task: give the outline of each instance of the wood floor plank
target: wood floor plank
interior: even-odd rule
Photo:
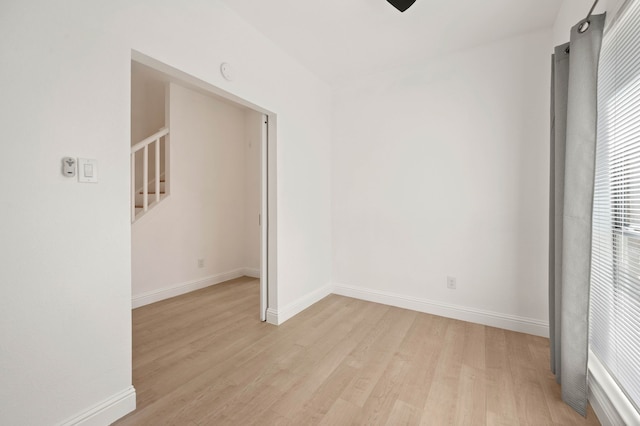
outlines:
[[[441,355],[442,348],[444,345],[446,329],[448,320],[444,318],[420,313],[414,322],[415,334],[421,337],[421,343],[414,356],[410,361],[410,372],[404,380],[404,384],[399,394],[398,399],[410,406],[418,408],[421,412],[426,403],[437,367],[437,362]]]
[[[373,305],[365,303],[359,314],[349,318],[353,320],[353,325],[344,337],[342,342],[336,346],[325,357],[320,368],[315,368],[313,375],[308,374],[296,383],[276,405],[274,409],[287,415],[293,420],[294,424],[309,423],[318,423],[328,411],[338,395],[357,375],[359,370],[346,362],[348,354],[354,350],[367,334],[372,324],[376,322],[388,311],[388,307],[380,305]],[[307,390],[303,392],[298,392],[302,388]],[[330,374],[324,374],[331,369]],[[306,394],[311,396],[305,398]]]
[[[361,424],[386,424],[394,408],[402,407],[405,413],[412,412],[416,416],[419,411],[417,407],[413,407],[413,410],[408,410],[411,406],[400,399],[404,389],[412,385],[411,378],[418,369],[425,369],[427,359],[425,359],[423,349],[426,347],[422,344],[427,340],[422,332],[424,331],[424,320],[430,320],[430,316],[416,315],[413,319],[411,326],[387,365],[386,369],[378,381],[362,409],[357,422]],[[422,383],[421,387],[429,387],[429,383]]]
[[[255,279],[247,277],[242,277],[221,283],[215,286],[215,292],[210,291],[213,287],[209,287],[191,292],[178,297],[167,299],[132,310],[132,314],[134,329],[138,328],[142,328],[150,324],[155,324],[154,329],[160,330],[162,327],[171,326],[171,322],[161,322],[162,319],[174,318],[178,315],[182,315],[189,316],[190,313],[198,313],[202,311],[200,307],[208,304],[213,300],[219,301],[229,297],[241,297],[247,294],[255,293],[258,284]],[[249,287],[244,284],[251,284]]]
[[[427,400],[423,412],[421,423],[425,425],[446,424],[455,424],[462,363],[463,357],[465,326],[464,322],[452,320],[448,323],[442,350],[439,357]]]
[[[385,425],[391,426],[400,425],[412,425],[419,424],[422,413],[422,410],[399,399],[395,401]]]
[[[263,331],[258,328],[246,330],[241,334],[237,333],[239,327],[232,327],[224,333],[217,335],[216,339],[209,341],[198,342],[188,346],[177,349],[166,356],[146,365],[143,371],[134,368],[134,380],[143,376],[148,387],[139,393],[138,401],[142,408],[153,399],[154,395],[163,394],[181,386],[210,369],[212,365],[218,364],[230,358],[245,345],[260,337]],[[204,342],[205,346],[199,344]],[[150,390],[148,394],[146,389]]]
[[[458,388],[458,398],[456,406],[456,411],[455,424],[464,425],[471,424],[478,425],[482,425],[486,424],[486,399],[487,395],[486,388],[486,384],[485,369],[480,369],[468,366],[464,364],[461,367]]]
[[[560,389],[549,371],[548,339],[463,322],[335,295],[330,295],[278,327],[259,321],[259,280],[244,277],[133,310],[133,380],[137,395],[137,410],[117,422],[117,426],[150,425],[345,425],[350,424],[425,425],[599,425],[591,407],[585,420],[560,400]]]
[[[485,344],[486,358],[487,399],[486,412],[486,421],[487,425],[509,425],[518,426],[520,425],[515,396],[516,391],[510,370],[507,349],[507,340],[506,331],[491,327],[487,327]]]
[[[349,363],[360,370],[359,374],[343,391],[340,398],[346,401],[350,401],[362,407],[370,396],[383,373],[393,358],[394,352],[403,339],[405,335],[415,318],[416,312],[411,315],[406,315],[406,311],[393,307],[376,325],[365,339],[348,358]]]
[[[486,327],[478,324],[465,323],[464,342],[461,367],[458,388],[458,399],[456,407],[456,424],[469,424],[482,425],[486,424],[486,409],[487,387],[486,380],[485,331]]]
[[[398,399],[399,391],[402,385],[401,381],[405,376],[408,370],[407,360],[400,354],[395,353],[387,363],[386,368],[377,381],[374,387],[363,405],[357,420],[357,424],[385,424],[390,414],[393,407]]]
[[[347,425],[358,424],[353,421],[360,412],[360,407],[351,402],[338,398],[334,403],[324,418],[320,421],[319,425],[326,426]]]
[[[551,425],[553,422],[546,400],[543,389],[538,380],[540,372],[535,369],[535,364],[528,343],[527,335],[521,333],[505,332],[508,337],[507,342],[507,348],[508,362],[514,389],[516,389],[515,397],[516,401],[516,406],[520,423],[526,425]]]
[[[321,345],[319,348],[322,355],[318,361],[314,364],[309,365],[309,367],[299,371],[298,378],[294,383],[287,393],[272,409],[295,418],[292,407],[306,407],[309,409],[310,401],[317,397],[321,388],[344,361],[367,330],[366,326],[356,328],[351,332],[345,335],[339,344],[333,344],[328,352],[327,345]]]

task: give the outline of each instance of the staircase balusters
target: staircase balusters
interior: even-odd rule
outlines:
[[[161,129],[156,133],[136,144],[131,149],[131,219],[133,223],[136,219],[136,209],[141,207],[143,213],[147,212],[150,206],[149,199],[149,179],[148,175],[149,169],[149,146],[155,143],[155,159],[154,181],[155,195],[154,204],[160,203],[161,197],[161,174],[160,165],[161,139],[170,133],[167,127]],[[136,185],[136,153],[141,150],[143,151],[143,179],[141,192],[142,198],[142,206],[137,206],[136,199],[139,191]]]

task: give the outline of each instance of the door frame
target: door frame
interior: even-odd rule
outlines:
[[[268,115],[263,113],[261,116],[261,121],[260,172],[261,176],[260,183],[261,189],[260,206],[260,305],[260,317],[261,321],[266,321],[267,317],[268,301],[268,284],[269,270],[268,253],[269,255],[268,244],[269,236],[268,230],[269,220],[268,201],[269,163],[268,159],[269,135],[268,128],[269,122]]]
[[[277,286],[277,236],[276,181],[277,175],[276,152],[277,142],[276,133],[277,114],[223,89],[135,50],[131,50],[131,60],[154,69],[168,76],[171,81],[188,88],[208,94],[220,99],[257,112],[262,114],[261,127],[261,138],[260,169],[261,177],[260,238],[260,321],[267,321],[267,310],[276,308]]]

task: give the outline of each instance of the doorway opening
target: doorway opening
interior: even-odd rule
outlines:
[[[138,52],[132,52],[131,113],[132,147],[137,146],[138,150],[131,153],[132,255],[132,307],[139,307],[243,276],[256,277],[260,283],[259,319],[266,322],[269,303],[276,295],[274,246],[275,242],[275,203],[268,202],[275,191],[275,135],[276,115],[271,112]],[[140,144],[146,140],[149,144],[148,149]]]

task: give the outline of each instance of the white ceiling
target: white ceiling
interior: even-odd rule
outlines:
[[[328,83],[334,84],[391,67],[412,64],[455,51],[543,28],[551,27],[561,4],[561,0],[462,0],[458,1],[432,0],[417,0],[411,8],[402,14],[384,0],[223,0],[228,6],[301,63]]]

